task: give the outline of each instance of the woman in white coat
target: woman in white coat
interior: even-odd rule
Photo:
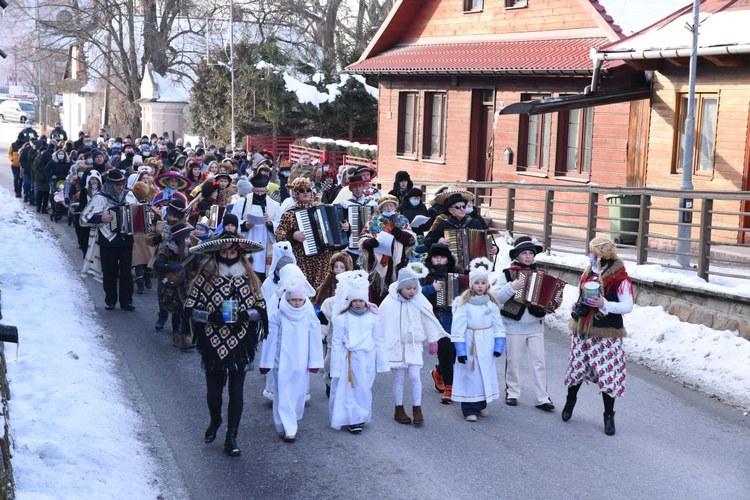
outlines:
[[[505,343],[505,333],[500,312],[500,304],[489,292],[489,272],[490,262],[486,259],[475,259],[471,264],[472,269],[469,275],[470,287],[453,304],[452,340],[455,346],[457,359],[454,369],[454,377],[452,400],[461,402],[462,414],[468,422],[477,422],[477,416],[488,416],[487,403],[499,398],[500,392],[494,358],[502,355]]]

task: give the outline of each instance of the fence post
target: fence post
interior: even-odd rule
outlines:
[[[589,193],[587,216],[586,242],[585,243],[584,251],[587,255],[589,251],[588,245],[590,241],[594,239],[596,232],[596,224],[599,193],[593,191]]]
[[[713,204],[713,199],[706,198],[702,200],[701,213],[701,224],[699,230],[698,268],[697,272],[699,277],[707,281],[709,276],[711,237],[712,212]]]
[[[648,239],[650,215],[651,196],[646,194],[640,194],[640,200],[639,223],[637,238],[637,246],[636,263],[639,265],[647,263],[648,245]]]
[[[514,232],[515,200],[516,189],[514,188],[508,187],[507,207],[506,214],[506,229],[512,236]]]
[[[554,201],[554,189],[548,188],[545,193],[545,203],[543,243],[543,248],[551,248],[552,221],[553,217]]]

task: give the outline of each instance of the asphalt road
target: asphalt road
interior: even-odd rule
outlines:
[[[534,409],[530,386],[525,383],[519,405],[513,409],[498,401],[489,405],[490,416],[472,424],[462,420],[459,405],[441,406],[427,370],[436,360],[427,354],[422,376],[425,425],[419,428],[394,423],[390,374],[379,374],[374,387],[373,421],[360,436],[330,429],[322,376],[312,378],[311,395],[296,443],[284,444],[274,433],[270,406],[261,396],[263,381],[257,370],[248,374],[245,391],[245,408],[238,438],[243,457],[229,458],[222,450],[224,426],[214,444],[204,445],[202,435],[208,422],[203,379],[198,353],[181,353],[170,345],[170,333],[153,331],[157,311],[155,289],[135,297],[136,312],[104,311],[101,284],[85,278],[110,346],[120,361],[116,367],[128,397],[144,421],[141,438],[157,461],[163,498],[220,499],[251,498],[373,498],[384,499],[491,498],[622,499],[749,498],[750,424],[742,413],[630,362],[627,394],[616,405],[617,434],[610,438],[603,433],[601,398],[593,387],[582,388],[573,418],[565,424],[559,418],[566,394],[562,382],[568,354],[568,339],[563,332],[547,331],[547,355],[550,395],[559,408],[551,414]],[[59,270],[77,276],[82,257],[74,238],[74,230],[63,222],[52,224],[47,216],[44,223],[57,235],[61,250],[70,256],[71,268]],[[0,185],[12,191],[12,180],[5,147],[0,148]],[[503,385],[502,363],[498,363],[498,375]],[[411,402],[407,383],[406,404]]]

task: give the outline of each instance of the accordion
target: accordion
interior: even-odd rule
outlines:
[[[350,234],[348,246],[352,249],[358,249],[358,244],[362,230],[367,227],[369,221],[376,209],[376,207],[365,205],[352,205],[347,208],[347,219],[350,225]]]
[[[225,207],[216,204],[212,204],[209,208],[207,215],[208,219],[208,224],[211,229],[215,230],[219,225],[222,222],[225,209]]]
[[[522,270],[518,270],[518,276],[523,282],[523,288],[517,291],[510,302],[512,301],[522,305],[526,305],[537,306],[549,313],[554,311],[561,305],[563,298],[563,292],[566,282],[561,279],[540,271]]]
[[[462,293],[469,288],[469,281],[467,275],[458,273],[448,273],[446,276],[435,280],[435,283],[442,283],[442,289],[436,292],[436,307],[443,309],[450,309],[454,299],[458,297]]]
[[[151,232],[152,226],[151,212],[148,203],[137,203],[133,204],[118,205],[109,210],[109,214],[113,216],[112,220],[109,224],[112,231],[125,235],[144,234]]]
[[[487,239],[488,230],[463,228],[461,229],[446,229],[444,233],[449,242],[450,251],[456,256],[458,266],[467,271],[470,263],[474,258],[487,257],[488,242]]]
[[[303,246],[305,256],[315,256],[330,248],[339,249],[348,246],[348,237],[341,229],[341,225],[344,221],[343,208],[339,205],[319,205],[314,207],[295,210],[295,217],[299,228],[305,235]]]

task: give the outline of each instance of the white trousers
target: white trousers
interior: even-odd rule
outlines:
[[[420,373],[421,366],[417,365],[410,365],[406,368],[395,368],[391,370],[393,374],[393,390],[394,402],[397,407],[403,405],[403,393],[406,373],[408,372],[413,398],[413,406],[421,406],[421,401],[422,389]]]
[[[506,398],[512,398],[519,399],[521,391],[520,374],[520,367],[523,356],[527,354],[531,370],[534,394],[536,400],[535,405],[551,402],[547,390],[547,381],[544,342],[544,333],[540,332],[531,334],[507,335],[505,351],[506,359],[505,375],[506,385]]]

